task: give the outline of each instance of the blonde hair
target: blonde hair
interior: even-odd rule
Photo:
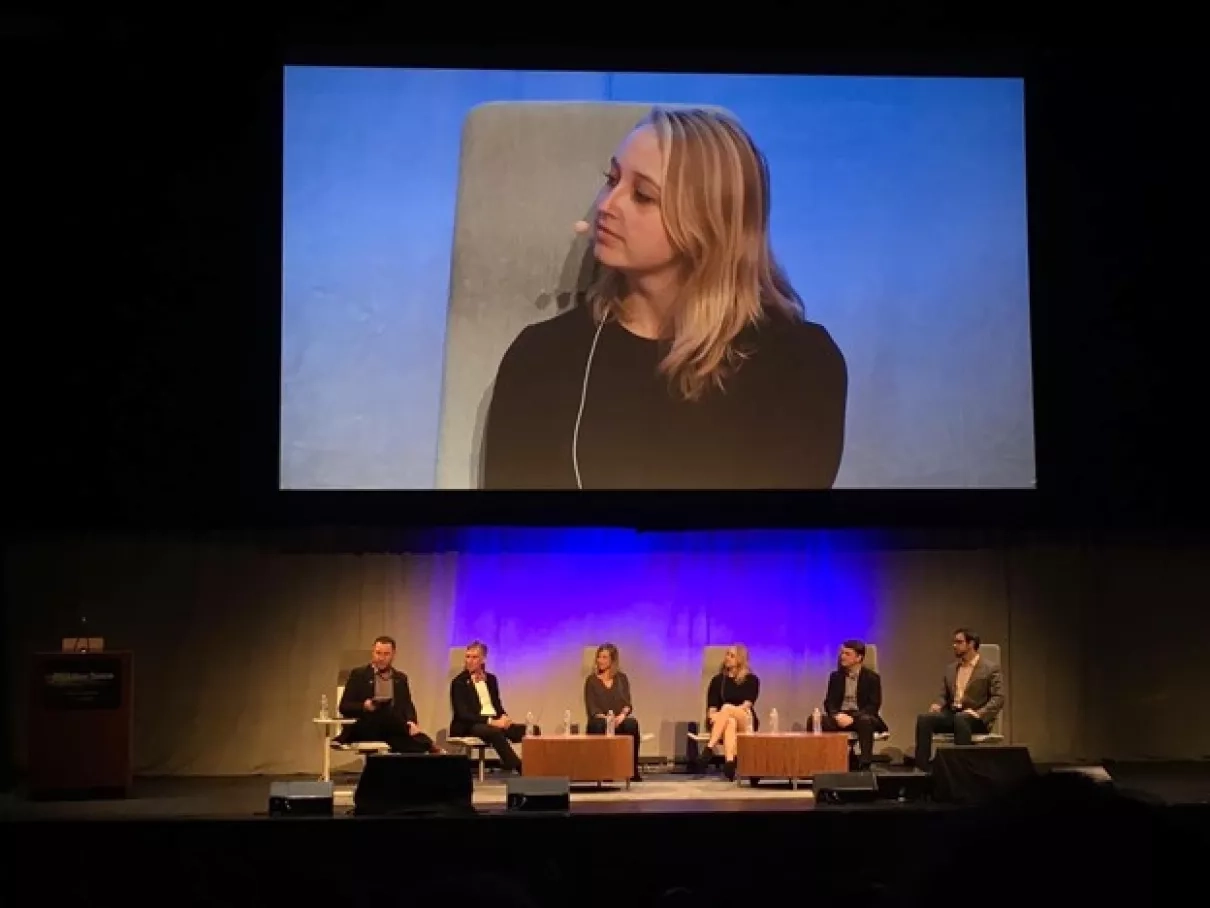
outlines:
[[[610,662],[609,673],[610,677],[616,677],[620,659],[618,649],[613,643],[605,643],[598,646],[594,659],[599,656],[602,652],[608,653],[610,657]],[[594,673],[597,673],[594,663]]]
[[[734,676],[734,680],[741,683],[751,672],[750,668],[748,648],[744,644],[736,643],[729,647],[729,650],[734,649],[736,656],[736,671]],[[725,657],[720,666],[720,673],[726,675],[727,671]]]
[[[744,327],[757,323],[771,311],[799,320],[803,317],[803,303],[772,254],[768,233],[770,194],[768,168],[764,157],[741,125],[725,113],[699,108],[656,108],[635,127],[650,126],[655,131],[663,157],[661,214],[673,250],[684,266],[684,281],[675,310],[671,347],[659,366],[686,400],[697,400],[712,386],[720,390],[746,354],[735,342]],[[617,313],[627,290],[623,274],[602,266],[587,294],[598,322]]]

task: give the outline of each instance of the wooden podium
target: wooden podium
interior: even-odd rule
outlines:
[[[127,797],[132,783],[132,659],[130,651],[38,653],[33,656],[29,689],[28,736],[29,790],[32,798]]]

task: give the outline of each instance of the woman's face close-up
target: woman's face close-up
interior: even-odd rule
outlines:
[[[676,258],[663,220],[660,201],[662,189],[660,181],[663,168],[663,159],[655,131],[649,126],[642,126],[630,133],[617,150],[597,199],[595,220],[593,224],[594,248],[597,260],[603,265],[634,276],[641,276],[658,272],[672,267]]]

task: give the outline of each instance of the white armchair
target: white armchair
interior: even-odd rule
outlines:
[[[348,744],[339,744],[334,740],[340,730],[354,723],[354,719],[342,718],[339,713],[339,706],[351,669],[366,660],[364,650],[343,653],[341,659],[341,667],[338,671],[335,698],[329,705],[329,717],[316,717],[313,722],[321,727],[324,732],[321,781],[331,781],[331,755],[333,751],[351,752],[363,757],[372,754],[389,752],[389,747],[385,742],[375,741],[367,741]]]
[[[489,747],[482,739],[472,736],[448,736],[446,740],[446,744],[462,750],[477,763],[478,778],[480,782],[485,781],[486,759],[486,752]],[[452,682],[454,678],[465,669],[465,647],[451,647],[449,652],[448,675],[447,682]]]
[[[723,645],[721,646],[706,646],[703,650],[701,697],[700,703],[704,704],[707,698],[710,684],[715,676],[719,672],[729,646]],[[697,732],[692,731],[688,732],[689,739],[695,742],[700,746],[708,743],[709,737],[707,720],[704,718]]]
[[[864,665],[873,671],[878,672],[877,644],[867,643],[864,661]],[[876,732],[874,736],[875,743],[884,742],[890,739],[890,732]],[[849,732],[849,739],[850,747],[853,747],[857,741],[857,737],[855,733]]]

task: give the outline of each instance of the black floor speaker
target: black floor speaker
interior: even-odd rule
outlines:
[[[977,804],[1008,793],[1036,777],[1037,773],[1027,747],[1011,745],[968,745],[941,747],[937,749],[932,763],[933,795],[935,801],[963,804]]]
[[[422,815],[470,815],[475,813],[473,806],[473,783],[469,758],[463,754],[389,754],[369,755],[354,795],[354,814],[360,816]]]
[[[923,801],[931,797],[933,788],[933,777],[927,773],[914,770],[905,771],[893,769],[876,773],[876,779],[881,799],[902,802],[912,802]]]
[[[271,816],[333,816],[334,792],[332,783],[319,781],[278,781],[271,784],[269,800],[269,812]]]
[[[570,781],[565,777],[522,777],[513,776],[506,780],[506,802],[508,810],[527,811],[545,811],[566,812],[570,810]]]
[[[862,803],[875,801],[879,795],[878,786],[873,772],[867,771],[841,773],[823,773],[814,775],[813,786],[816,802],[820,804]]]

